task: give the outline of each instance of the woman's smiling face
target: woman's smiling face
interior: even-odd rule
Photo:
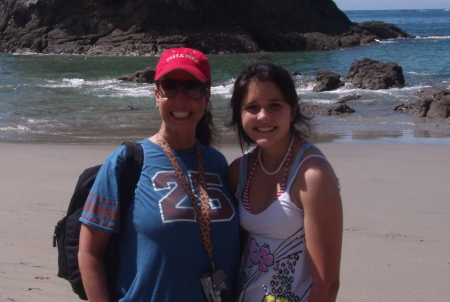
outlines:
[[[155,90],[156,101],[159,108],[160,114],[166,126],[182,127],[179,130],[192,127],[194,129],[206,110],[210,95],[209,90],[202,98],[196,99],[188,97],[185,92],[186,87],[183,86],[174,97],[163,97],[157,87]],[[169,79],[178,81],[181,84],[184,80],[187,83],[198,80],[194,75],[184,70],[175,70],[166,74],[161,80]]]

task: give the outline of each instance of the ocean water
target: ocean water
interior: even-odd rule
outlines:
[[[412,143],[450,144],[450,121],[429,121],[425,119],[414,119],[405,114],[394,112],[392,108],[401,103],[417,99],[416,91],[422,87],[439,86],[450,87],[450,11],[440,10],[383,10],[379,11],[344,11],[353,22],[377,20],[395,24],[410,34],[417,35],[416,39],[395,39],[382,41],[378,44],[336,51],[275,53],[235,55],[209,55],[213,73],[212,99],[215,122],[225,139],[233,139],[233,131],[224,127],[230,116],[228,104],[233,82],[241,70],[250,60],[264,56],[294,72],[300,73],[295,79],[302,102],[332,106],[339,97],[356,93],[361,94],[361,98],[346,104],[356,110],[354,114],[342,116],[315,116],[312,121],[314,129],[314,141],[351,141],[355,140],[384,141],[394,141]],[[125,140],[138,140],[153,134],[159,127],[160,121],[153,94],[154,85],[120,82],[117,78],[156,64],[158,57],[87,57],[71,55],[0,54],[0,142],[109,143],[118,143]],[[329,70],[345,76],[353,61],[364,58],[396,63],[402,66],[406,83],[404,88],[372,91],[351,88],[347,85],[333,92],[313,92],[317,70]],[[135,110],[124,110],[124,106],[132,106]]]

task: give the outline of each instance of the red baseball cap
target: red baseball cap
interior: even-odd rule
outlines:
[[[154,79],[156,81],[169,72],[179,69],[185,70],[189,72],[198,78],[202,82],[212,83],[211,75],[210,66],[209,62],[206,56],[200,51],[188,48],[172,48],[163,52],[156,67],[156,71]]]

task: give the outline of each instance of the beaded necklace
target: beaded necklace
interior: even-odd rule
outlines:
[[[287,158],[289,153],[290,153],[291,149],[294,139],[294,137],[292,136],[288,149],[283,160],[280,164],[278,168],[273,172],[268,172],[264,167],[261,158],[262,158],[261,153],[261,148],[259,148],[258,153],[259,162],[260,166],[264,173],[265,173],[268,175],[273,175],[277,174],[283,165]]]
[[[247,181],[242,194],[242,203],[244,208],[250,213],[252,212],[249,202],[249,190],[251,179],[252,179],[257,165],[260,160],[260,151],[251,168],[248,176]],[[285,157],[283,161],[285,163],[285,167],[283,176],[283,180],[279,190],[277,193],[277,199],[285,192],[287,176],[289,167],[290,160],[292,155],[292,147],[293,139],[292,139]],[[280,171],[281,164],[280,166],[276,172]],[[265,174],[271,175],[273,174],[269,174],[264,170]]]

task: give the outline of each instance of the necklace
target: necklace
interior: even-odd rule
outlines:
[[[204,246],[212,261],[213,255],[213,247],[211,239],[210,212],[209,197],[207,191],[203,161],[200,144],[196,141],[196,151],[198,163],[199,184],[201,205],[198,205],[192,189],[191,189],[181,168],[168,142],[165,140],[160,130],[157,135],[158,142],[165,153],[176,174],[191,202],[196,214],[198,223],[200,227]]]
[[[286,160],[288,156],[289,153],[290,155],[291,148],[293,144],[294,138],[294,136],[292,136],[290,144],[282,162],[280,164],[276,171],[272,172],[268,172],[264,167],[262,161],[261,152],[261,148],[259,148],[258,153],[258,160],[261,168],[265,174],[270,175],[274,175],[278,173]]]

